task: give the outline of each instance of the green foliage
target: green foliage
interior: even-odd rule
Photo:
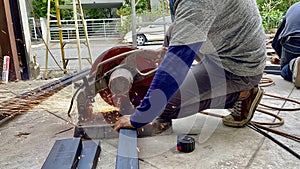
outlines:
[[[84,12],[85,18],[90,19],[95,19],[108,18],[117,17],[116,12],[114,9],[103,9],[95,8],[93,9],[84,9]],[[47,10],[48,0],[33,0],[32,3],[32,4],[36,18],[45,17],[43,18],[47,17]],[[72,9],[65,9],[60,11],[61,13],[61,19],[72,19],[73,17],[73,13]],[[51,5],[50,13],[54,16],[56,15],[55,4],[55,0],[52,0],[50,1]],[[67,3],[64,2],[68,1],[67,5],[68,4],[71,3],[67,0],[59,0],[59,4],[63,5]]]
[[[275,28],[277,28],[281,22],[285,14],[290,6],[295,3],[299,1],[297,0],[257,0],[258,8],[259,6],[260,13],[262,17],[262,22],[266,32],[268,32]]]
[[[136,13],[138,14],[143,13],[147,11],[151,11],[150,0],[139,0],[134,1],[139,3],[136,6]],[[117,12],[118,15],[126,16],[131,14],[131,0],[125,0],[125,3]]]
[[[34,12],[36,18],[42,18],[40,17],[46,18],[47,16],[47,14],[48,0],[33,0],[32,3],[33,8]],[[61,19],[71,19],[73,15],[71,8],[66,10],[61,10]],[[56,11],[55,8],[55,0],[51,0],[50,2],[51,4],[50,13],[55,16]],[[60,5],[61,4],[65,4],[65,0],[59,0]]]
[[[121,35],[121,37],[124,37],[126,33],[132,30],[132,16],[130,15],[128,15],[123,18],[121,18],[121,21],[117,22],[116,26]]]
[[[300,0],[256,0],[256,1],[258,5],[260,10],[262,10],[262,7],[265,5],[263,4],[267,4],[276,10],[277,9],[285,13],[291,5],[299,1]]]
[[[273,9],[268,5],[270,4],[263,4],[261,8],[262,8],[261,13],[260,11],[262,18],[262,22],[266,32],[272,31],[270,30],[279,26],[284,16],[284,12],[283,12],[278,9]]]
[[[45,17],[46,17],[47,13],[47,0],[33,0],[32,3],[34,14],[36,18]],[[55,5],[54,0],[51,1],[51,6],[53,6],[53,8],[51,8],[51,13],[54,13],[55,12],[54,3]]]

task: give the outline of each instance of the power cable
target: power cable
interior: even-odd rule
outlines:
[[[267,115],[275,117],[274,121],[272,122],[261,122],[253,121],[249,122],[246,126],[247,126],[255,131],[256,131],[266,137],[286,150],[297,158],[300,159],[300,155],[295,152],[291,149],[282,143],[277,140],[273,137],[267,133],[262,130],[265,130],[273,133],[300,143],[300,137],[295,135],[294,135],[267,127],[263,125],[278,126],[280,126],[284,124],[284,119],[278,115],[273,113],[269,111],[258,108],[255,110],[258,111]],[[259,103],[259,105],[275,110],[282,111],[293,111],[300,110],[300,108],[289,108],[277,107],[264,104],[263,103]],[[263,77],[260,82],[260,87],[267,87],[273,85],[275,85],[275,82],[270,78]],[[300,101],[293,99],[274,95],[270,94],[264,93],[265,96],[271,97],[284,100],[285,102],[289,101],[297,104],[300,105]],[[225,116],[221,115],[208,112],[199,112],[199,113],[216,117],[222,118]],[[276,122],[276,119],[280,121]]]
[[[259,133],[268,138],[274,142],[278,145],[285,149],[286,150],[297,158],[300,159],[300,155],[295,152],[284,144],[280,142],[276,139],[267,133],[260,129],[254,124],[251,122],[247,124],[247,126],[255,131],[259,132]]]

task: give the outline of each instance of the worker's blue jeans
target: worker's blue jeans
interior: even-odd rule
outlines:
[[[244,77],[235,75],[225,70],[206,57],[205,58],[201,58],[201,62],[200,62],[191,68],[186,78],[181,86],[170,99],[164,111],[160,116],[160,118],[168,119],[172,119],[184,117],[191,115],[206,109],[224,109],[231,108],[236,101],[239,97],[240,91],[247,90],[257,86],[262,76],[262,75]]]
[[[290,69],[290,61],[295,58],[300,57],[300,35],[296,36],[291,36],[283,43],[282,48],[282,53],[280,61],[281,67],[281,75],[285,80],[292,81],[292,72]]]

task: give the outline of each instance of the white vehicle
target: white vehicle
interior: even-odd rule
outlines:
[[[162,17],[154,21],[155,24],[149,25],[145,27],[141,27],[137,29],[137,44],[138,46],[142,46],[146,44],[144,43],[155,41],[162,41],[164,40],[165,32],[166,31],[168,30],[169,26],[172,22],[171,20],[171,16],[166,16],[165,19],[165,23]],[[123,37],[124,42],[128,43],[132,43],[132,31],[130,31]],[[164,24],[166,24],[166,29],[164,29]]]

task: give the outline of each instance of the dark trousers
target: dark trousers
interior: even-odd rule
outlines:
[[[286,41],[282,44],[282,50],[280,63],[281,65],[281,75],[285,80],[292,81],[292,72],[290,69],[290,61],[298,57],[300,57],[300,35],[296,35],[298,36],[289,36]]]
[[[192,67],[183,83],[176,93],[172,96],[163,112],[160,116],[160,118],[174,119],[189,116],[206,109],[224,109],[231,108],[234,103],[238,99],[240,91],[250,89],[257,86],[263,74],[256,76],[238,76],[225,70],[221,67],[216,64],[206,56],[200,62]]]

